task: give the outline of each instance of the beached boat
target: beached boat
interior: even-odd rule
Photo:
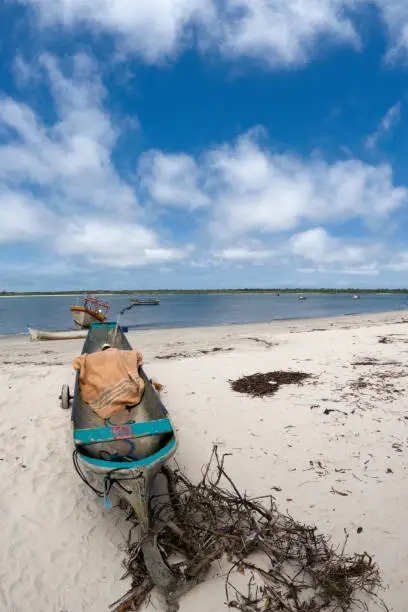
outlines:
[[[79,370],[77,373],[72,408],[73,435],[75,444],[74,463],[81,478],[88,484],[86,472],[89,472],[100,480],[98,495],[105,498],[105,506],[109,507],[110,503],[108,497],[110,489],[114,487],[119,495],[131,505],[137,515],[141,528],[141,544],[145,562],[152,579],[159,587],[169,590],[174,578],[173,573],[165,563],[156,545],[152,526],[149,519],[149,494],[155,477],[174,453],[177,445],[176,435],[169,418],[167,411],[154,387],[140,365],[138,374],[144,379],[144,391],[141,401],[135,406],[127,408],[126,423],[114,424],[115,418],[103,420],[82,400],[79,379]],[[89,354],[103,350],[108,346],[127,351],[132,349],[121,327],[116,323],[92,324],[84,344],[82,354]],[[69,407],[71,398],[68,386],[64,385],[60,396],[63,409]]]
[[[159,305],[161,300],[153,298],[145,299],[138,299],[136,298],[131,300],[132,304],[137,305]]]
[[[88,332],[87,330],[41,330],[35,329],[28,327],[28,331],[30,336],[30,339],[34,341],[41,340],[59,340],[76,339],[85,338]]]
[[[71,305],[70,309],[72,313],[74,324],[81,329],[88,329],[94,322],[101,323],[106,321],[109,305],[101,300],[89,295],[84,298],[84,299],[81,305]]]

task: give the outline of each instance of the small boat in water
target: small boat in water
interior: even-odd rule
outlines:
[[[85,483],[91,486],[87,478],[87,472],[100,480],[99,488],[92,486],[93,490],[105,499],[105,507],[110,507],[109,492],[113,487],[121,498],[127,501],[136,513],[141,528],[140,541],[146,567],[153,581],[157,586],[168,590],[174,579],[173,571],[166,565],[157,546],[154,531],[150,518],[150,497],[154,479],[176,451],[177,444],[176,435],[166,409],[152,383],[140,364],[137,374],[143,379],[144,387],[139,403],[134,406],[124,406],[125,415],[103,419],[82,399],[80,384],[80,370],[77,371],[74,394],[71,398],[68,385],[63,386],[60,397],[62,408],[69,408],[72,399],[72,412],[71,416],[75,448],[74,455],[74,463],[79,475]],[[115,348],[125,352],[133,350],[118,323],[109,323],[99,324],[93,323],[83,346],[82,355],[90,356],[94,353],[110,348]]]
[[[106,322],[109,305],[101,300],[89,295],[84,298],[84,299],[81,305],[71,305],[70,309],[72,313],[74,324],[81,329],[88,329],[94,322],[99,323]]]
[[[85,338],[88,332],[87,330],[41,330],[35,329],[28,327],[29,336],[32,341],[43,340],[59,340],[76,339]]]
[[[305,301],[307,298],[304,296],[298,296],[297,301]]]
[[[360,299],[360,295],[355,294],[355,295],[352,296],[352,299]]]
[[[143,299],[138,299],[136,298],[131,300],[132,304],[137,305],[158,305],[160,304],[160,300],[155,298]]]

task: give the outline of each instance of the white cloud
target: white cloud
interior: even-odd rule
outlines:
[[[340,273],[348,275],[369,276],[376,276],[380,273],[381,269],[380,265],[376,262],[371,262],[373,263],[369,263],[349,268],[343,268]]]
[[[282,269],[296,269],[299,273],[310,274],[324,274],[331,278],[340,275],[374,276],[379,274],[381,270],[387,268],[387,262],[396,256],[384,249],[382,244],[364,239],[363,245],[361,238],[353,241],[349,239],[333,237],[323,227],[317,227],[294,234],[288,239],[281,236],[274,244],[274,249],[267,249],[270,242],[266,237],[263,243],[259,242],[255,245],[249,246],[228,247],[213,253],[213,262],[225,262],[232,265],[253,264],[273,265]],[[404,261],[408,261],[408,255]]]
[[[329,223],[349,219],[360,218],[370,223],[376,220],[382,220],[408,201],[408,189],[393,186],[391,167],[387,164],[376,166],[366,164],[356,159],[331,163],[314,158],[302,158],[287,154],[273,154],[258,143],[254,132],[243,136],[232,146],[227,145],[209,152],[203,159],[200,172],[206,176],[204,183],[214,204],[214,217],[213,226],[220,236],[225,238],[256,233],[270,233],[293,229],[302,222],[317,223]]]
[[[33,108],[7,97],[0,97],[0,242],[38,242],[52,256],[91,267],[135,268],[189,259],[193,248],[183,245],[188,239],[183,235],[174,246],[171,237],[171,222],[165,233],[159,224],[160,216],[150,219],[144,207],[152,201],[163,207],[181,207],[189,213],[189,220],[200,218],[201,226],[196,235],[198,266],[205,252],[207,265],[279,262],[280,267],[294,265],[332,269],[340,267],[353,273],[375,274],[370,258],[376,255],[375,248],[361,247],[334,238],[322,227],[358,218],[368,224],[376,221],[383,223],[408,200],[408,190],[394,186],[391,167],[386,164],[375,166],[354,159],[330,163],[318,158],[273,152],[262,143],[262,130],[252,130],[232,143],[210,148],[195,159],[183,153],[167,154],[154,150],[142,155],[138,168],[138,181],[133,186],[121,177],[113,163],[112,154],[120,133],[104,106],[106,94],[94,61],[81,54],[60,64],[51,55],[40,56],[36,78],[47,78],[53,96],[58,120],[47,124]],[[285,237],[289,233],[298,232],[290,239]]]
[[[353,264],[358,265],[364,263],[369,255],[374,253],[378,248],[374,246],[366,247],[346,243],[342,240],[332,237],[323,227],[317,227],[295,235],[291,238],[290,243],[293,254],[302,258],[320,265],[341,263],[345,265],[346,267]]]
[[[381,269],[377,262],[361,265],[350,268],[345,267],[337,268],[320,266],[312,268],[298,268],[297,271],[301,273],[312,274],[323,274],[328,276],[329,282],[328,286],[332,286],[334,277],[345,275],[346,276],[376,276],[380,273]],[[345,281],[339,281],[335,284],[339,286],[346,284]]]
[[[74,26],[87,25],[97,32],[107,31],[118,37],[120,46],[124,50],[128,49],[141,54],[149,62],[155,62],[166,56],[171,56],[177,53],[180,47],[191,43],[191,28],[193,24],[204,24],[213,19],[213,9],[212,0],[19,0],[15,0],[21,4],[30,5],[35,8],[43,26],[61,25],[67,28]]]
[[[262,262],[271,259],[275,256],[276,252],[271,250],[252,249],[243,247],[230,247],[214,252],[215,257],[228,262],[242,262],[240,263],[249,262],[247,263]]]
[[[202,50],[215,49],[227,57],[251,57],[260,59],[271,66],[292,66],[306,63],[315,55],[320,43],[345,43],[358,48],[360,44],[359,28],[364,17],[370,18],[368,8],[376,7],[389,35],[390,47],[387,57],[392,61],[408,51],[408,5],[406,0],[135,0],[13,0],[19,3],[33,8],[43,27],[61,26],[68,30],[84,26],[96,33],[107,32],[113,35],[121,52],[134,52],[140,54],[148,63],[159,62],[164,58],[176,56],[184,47],[193,46],[195,39]]]
[[[89,57],[82,55],[74,56],[71,79],[64,76],[54,58],[45,55],[39,58],[53,93],[59,120],[50,127],[43,125],[30,108],[9,98],[0,99],[0,126],[10,132],[7,144],[0,147],[0,179],[9,184],[26,184],[35,185],[37,189],[52,190],[52,204],[56,207],[70,205],[71,209],[80,211],[84,205],[110,209],[113,203],[118,210],[125,210],[137,205],[134,193],[118,176],[111,162],[111,151],[118,135],[102,105],[102,100],[106,93],[97,74],[96,66]]]
[[[84,25],[97,32],[106,31],[114,35],[121,50],[129,50],[140,54],[149,62],[160,61],[163,57],[176,55],[184,47],[193,43],[193,33],[202,49],[215,48],[228,57],[246,56],[260,58],[271,66],[301,64],[306,62],[313,54],[319,40],[346,42],[356,45],[359,39],[349,15],[359,4],[359,0],[250,0],[42,0],[14,0],[34,8],[43,26],[61,25],[67,28]]]
[[[55,220],[51,212],[47,211],[43,206],[28,195],[17,191],[10,190],[3,186],[0,186],[0,243],[36,242],[47,236],[48,232],[53,226]]]
[[[379,126],[378,130],[372,134],[367,138],[366,143],[367,148],[374,148],[377,144],[379,139],[384,135],[390,132],[395,126],[398,122],[400,117],[401,111],[401,102],[399,102],[390,108],[382,119]]]
[[[211,200],[199,189],[199,173],[196,162],[190,157],[184,154],[165,154],[159,151],[150,151],[142,156],[139,165],[138,172],[141,184],[148,191],[151,198],[161,205],[192,209],[208,205]]]
[[[234,56],[249,56],[261,58],[271,65],[291,65],[306,62],[313,54],[316,43],[320,38],[330,37],[331,41],[358,44],[358,36],[352,24],[347,11],[354,8],[357,3],[353,0],[288,0],[284,2],[277,0],[228,0],[220,27],[219,46],[224,54]]]
[[[333,238],[322,225],[333,226],[352,220],[361,219],[369,230],[391,222],[392,214],[408,203],[408,192],[406,188],[394,186],[391,167],[387,164],[377,166],[364,163],[357,159],[329,163],[315,156],[303,158],[286,153],[274,153],[261,144],[262,130],[258,129],[239,137],[235,143],[218,147],[205,152],[196,160],[183,154],[166,156],[156,151],[147,154],[141,167],[145,172],[143,184],[151,199],[163,206],[191,208],[206,203],[205,216],[201,215],[202,229],[208,228],[206,234],[201,233],[200,240],[212,252],[212,263],[225,262],[240,264],[278,260],[280,266],[292,266],[291,256],[323,266],[340,264],[349,273],[374,273],[372,268],[364,268],[378,252],[378,245],[360,246]],[[286,233],[304,226],[313,228],[296,234],[289,240],[284,238]],[[157,171],[156,164],[165,170]]]
[[[361,237],[353,242],[344,238],[335,238],[322,228],[314,228],[292,236],[290,243],[290,248],[296,259],[301,262],[297,267],[298,272],[310,274],[325,274],[330,278],[341,275],[369,277],[383,274],[386,280],[390,272],[408,272],[408,250],[397,250],[391,245],[369,242],[365,239],[362,244]]]
[[[361,240],[352,242],[344,238],[333,237],[323,227],[317,227],[294,234],[288,240],[280,237],[273,250],[266,248],[269,242],[266,237],[262,249],[262,243],[246,247],[228,247],[214,253],[214,257],[224,262],[235,264],[252,264],[269,262],[282,268],[295,269],[299,272],[309,274],[322,273],[326,274],[365,275],[370,276],[378,274],[385,256],[382,245],[372,242],[361,245]]]
[[[50,126],[43,123],[33,110],[26,105],[7,97],[0,98],[0,126],[3,136],[0,146],[0,243],[21,241],[42,243],[61,256],[69,257],[81,256],[86,261],[113,267],[135,267],[184,258],[185,251],[163,243],[158,228],[149,228],[142,208],[139,204],[134,189],[119,176],[112,161],[112,151],[118,136],[118,132],[102,105],[106,92],[98,75],[96,64],[87,56],[80,54],[73,58],[69,71],[63,71],[55,58],[47,55],[40,57],[37,69],[42,78],[47,78],[55,103],[58,120]]]
[[[408,48],[408,5],[406,0],[373,0],[381,14],[388,31],[390,44],[390,48],[387,54],[386,59],[391,62],[395,61],[400,57],[406,55]]]
[[[406,0],[13,0],[19,3],[33,8],[43,27],[61,26],[66,29],[86,27],[97,34],[106,32],[113,35],[121,52],[135,52],[151,63],[175,56],[184,48],[193,45],[195,41],[203,51],[214,48],[227,57],[251,57],[260,59],[270,67],[303,65],[316,54],[320,43],[332,44],[344,43],[359,48],[361,44],[359,30],[364,18],[370,19],[370,8],[375,7],[388,32],[390,44],[388,59],[392,61],[408,51],[408,5]]]
[[[84,218],[76,222],[69,223],[65,234],[59,237],[56,247],[58,252],[62,255],[81,256],[86,256],[91,263],[117,268],[142,267],[152,263],[172,261],[183,259],[188,254],[188,249],[165,247],[161,245],[155,232],[138,224],[121,223],[113,218],[105,218],[101,220],[93,218]]]
[[[399,272],[404,272],[408,271],[408,250],[404,250],[391,255],[388,262],[384,267],[388,270]]]

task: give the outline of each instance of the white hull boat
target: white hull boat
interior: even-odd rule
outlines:
[[[29,336],[32,341],[43,340],[57,340],[78,339],[87,337],[88,330],[41,330],[35,329],[28,327]]]

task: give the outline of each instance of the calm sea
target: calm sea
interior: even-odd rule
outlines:
[[[257,322],[302,318],[322,317],[381,312],[408,309],[408,295],[379,294],[362,295],[360,300],[353,300],[351,295],[308,295],[306,300],[302,302],[297,301],[296,295],[288,294],[275,295],[271,294],[219,294],[217,295],[162,295],[160,306],[137,306],[123,315],[122,323],[130,327],[145,329],[200,326]],[[52,296],[48,297],[34,297],[0,298],[0,334],[26,333],[28,326],[41,329],[69,329],[73,327],[69,305],[81,302],[81,298],[70,296]],[[104,297],[111,306],[108,319],[116,321],[116,316],[121,309],[130,304],[130,296],[109,295]]]

